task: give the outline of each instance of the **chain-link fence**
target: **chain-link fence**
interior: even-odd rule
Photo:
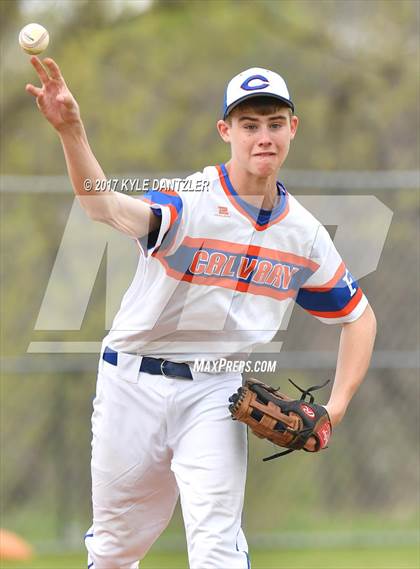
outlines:
[[[265,464],[260,460],[272,452],[271,446],[254,438],[250,439],[249,468],[244,524],[251,542],[281,545],[283,540],[289,545],[310,543],[323,544],[323,540],[405,542],[417,540],[419,501],[419,224],[418,173],[286,172],[287,188],[304,202],[325,207],[337,196],[349,199],[359,219],[347,219],[351,227],[358,223],[372,232],[365,245],[384,235],[376,268],[359,280],[375,311],[378,322],[378,334],[372,366],[343,423],[338,427],[328,451],[315,455],[299,453]],[[59,252],[64,245],[63,233],[72,211],[73,199],[65,178],[49,179],[2,177],[2,397],[2,453],[1,457],[2,525],[15,530],[44,547],[65,543],[76,547],[90,522],[90,416],[95,387],[95,369],[99,343],[105,334],[107,281],[111,261],[103,248],[80,329],[50,330],[37,329],[37,323]],[[277,359],[277,373],[263,376],[270,383],[285,388],[288,376],[306,387],[333,376],[340,328],[324,326],[295,306],[288,325],[278,332],[271,351],[262,356]],[[75,268],[87,252],[79,245],[73,250],[63,279],[57,286],[62,310],[80,291],[80,280]],[[160,545],[177,546],[182,529],[179,511]],[[380,215],[358,208],[367,196],[373,196]],[[326,223],[337,238],[341,223],[331,219]],[[341,250],[352,271],[358,273],[357,258],[349,260]],[[325,403],[326,389],[318,398]]]

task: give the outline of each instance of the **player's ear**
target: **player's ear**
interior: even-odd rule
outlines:
[[[224,142],[230,142],[230,124],[223,120],[219,120],[216,125],[219,133]]]
[[[291,140],[293,140],[296,134],[297,128],[298,128],[299,120],[297,116],[293,115],[290,119],[291,131]]]

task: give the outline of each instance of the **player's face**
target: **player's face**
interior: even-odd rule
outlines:
[[[217,126],[220,134],[224,141],[231,143],[232,161],[237,165],[252,175],[259,177],[269,177],[275,174],[284,162],[288,154],[291,141],[294,137],[297,129],[298,121],[296,116],[290,117],[289,110],[281,108],[272,114],[268,115],[263,115],[251,109],[240,110],[232,113],[231,122],[219,121]]]

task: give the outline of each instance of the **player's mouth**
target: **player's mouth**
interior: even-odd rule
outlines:
[[[255,153],[254,156],[256,157],[260,157],[264,158],[269,157],[273,157],[277,155],[273,152],[261,152],[259,153]]]

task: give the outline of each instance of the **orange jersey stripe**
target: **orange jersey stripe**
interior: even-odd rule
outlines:
[[[236,254],[254,256],[267,258],[275,261],[298,265],[301,267],[307,267],[314,271],[318,269],[319,265],[313,261],[305,257],[289,253],[254,245],[239,244],[215,239],[185,237],[181,244],[199,250],[205,247],[226,252],[230,252]]]
[[[318,287],[306,287],[304,286],[301,288],[310,292],[327,292],[333,288],[341,278],[344,273],[345,266],[343,261],[339,266],[333,277],[327,282],[325,284]]]

